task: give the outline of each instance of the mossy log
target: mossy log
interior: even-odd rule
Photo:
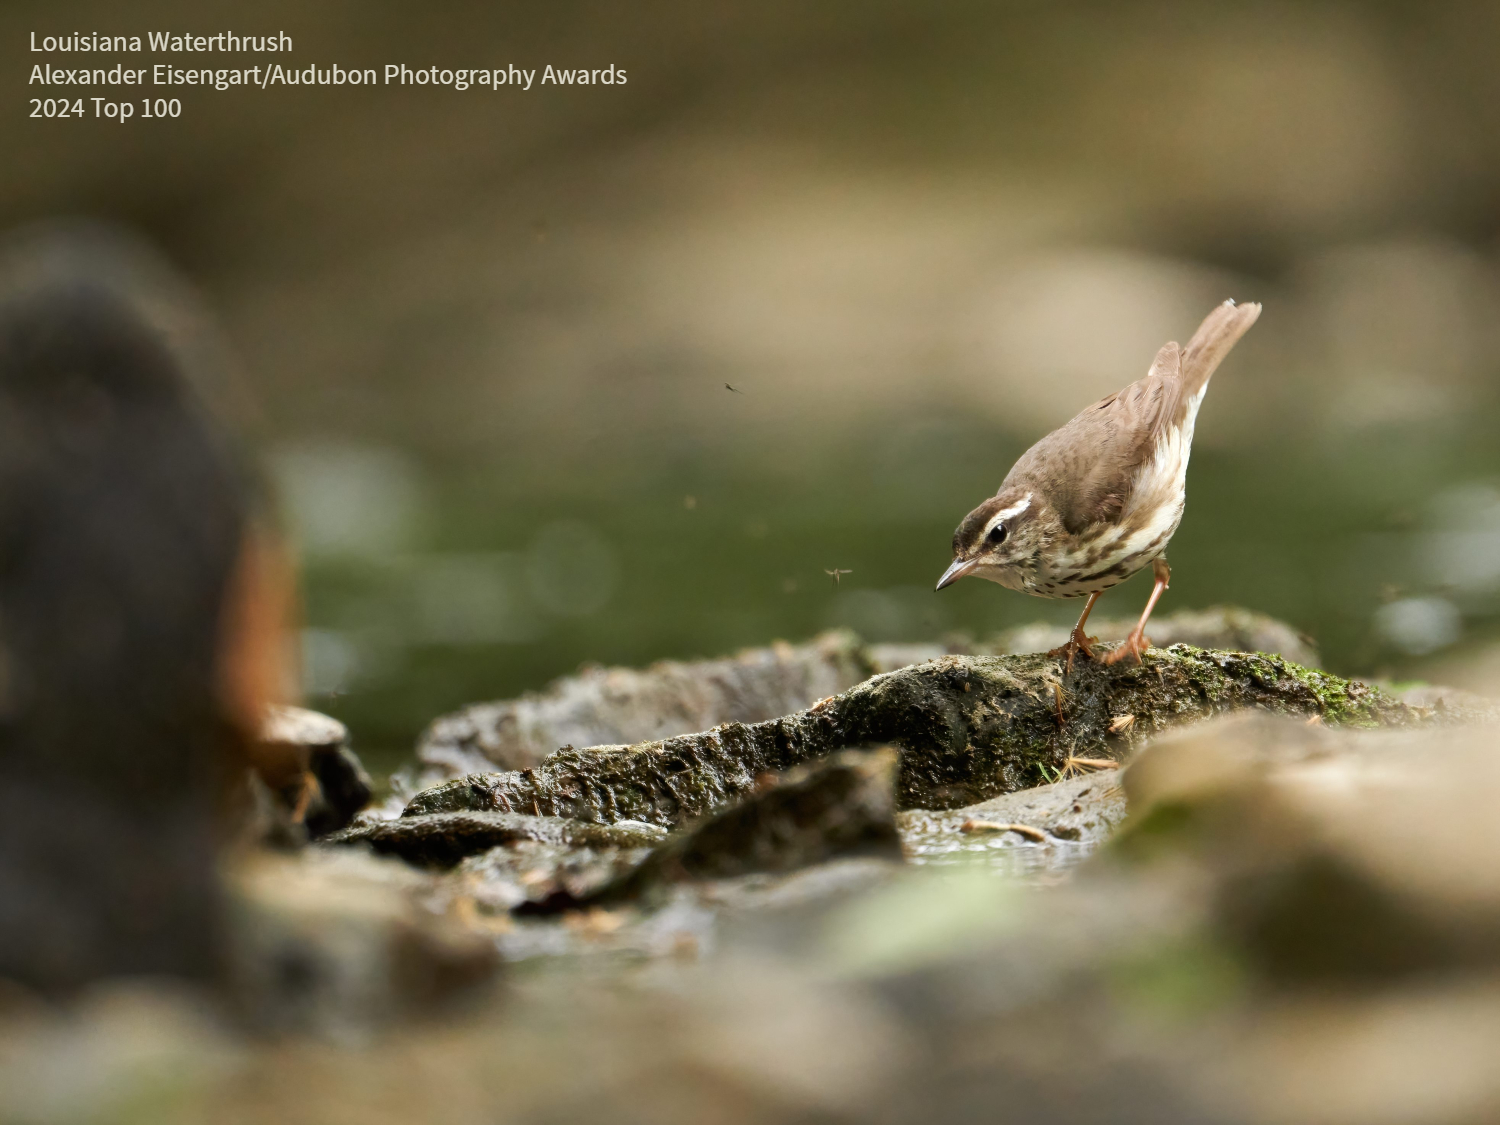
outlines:
[[[1326,724],[1372,726],[1440,721],[1442,716],[1400,702],[1374,688],[1269,656],[1177,646],[1148,652],[1141,664],[1080,661],[1066,676],[1060,661],[1041,655],[998,657],[946,656],[883,674],[789,716],[754,724],[728,723],[706,732],[618,747],[563,748],[531,770],[469,776],[422,791],[408,804],[406,815],[478,809],[560,816],[605,823],[628,818],[675,828],[746,796],[762,774],[787,769],[843,748],[891,743],[901,751],[897,799],[899,808],[954,808],[1041,783],[1073,757],[1121,758],[1141,739],[1168,726],[1248,707],[1317,718]]]

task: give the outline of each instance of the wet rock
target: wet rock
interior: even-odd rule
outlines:
[[[289,822],[305,824],[307,836],[316,838],[346,827],[369,802],[373,783],[348,743],[348,728],[336,719],[304,708],[278,705],[270,708],[251,756],[260,777],[289,813]]]
[[[908,857],[933,862],[981,855],[999,847],[1054,846],[1072,849],[1076,854],[1062,858],[1059,867],[1075,862],[1104,841],[1125,817],[1126,805],[1118,774],[1112,770],[1101,770],[1001,796],[981,803],[947,811],[915,809],[898,813],[897,821]]]
[[[982,644],[957,635],[935,643],[864,643],[847,631],[829,632],[804,645],[779,644],[744,651],[731,658],[690,662],[663,662],[646,669],[592,668],[516,700],[476,704],[434,721],[418,742],[416,778],[405,777],[408,793],[469,774],[532,768],[559,748],[621,746],[709,729],[729,722],[758,723],[811,706],[815,701],[851,688],[870,675],[889,672],[949,655],[1012,655],[1050,651],[1068,639],[1066,627],[1040,624],[1014,629]],[[1269,653],[1313,668],[1318,654],[1292,627],[1264,615],[1229,606],[1160,616],[1153,623],[1152,636],[1161,648],[1178,642],[1209,649]],[[1134,622],[1102,620],[1094,629],[1105,641],[1123,640]]]
[[[504,915],[523,904],[564,901],[582,901],[610,883],[630,873],[644,861],[659,838],[644,846],[562,845],[544,841],[520,840],[468,857],[453,869],[454,895],[469,897],[478,912],[492,916]]]
[[[1368,725],[1440,722],[1448,718],[1408,707],[1374,689],[1263,655],[1176,648],[1149,652],[1141,664],[1081,662],[1064,681],[1062,662],[1039,655],[1007,657],[945,657],[875,677],[807,710],[755,725],[727,724],[706,732],[630,746],[559,751],[533,770],[469,776],[416,794],[405,815],[464,810],[522,811],[602,822],[631,818],[674,828],[751,794],[761,773],[779,772],[845,747],[893,743],[902,753],[896,800],[901,808],[956,808],[1037,784],[1071,757],[1120,758],[1143,739],[1169,727],[1238,709],[1259,708],[1316,717],[1326,723]]]
[[[867,855],[901,859],[900,838],[895,825],[893,788],[898,761],[894,750],[871,751],[845,751],[769,782],[758,792],[653,850],[634,871],[581,900],[551,899],[540,905],[544,909],[600,905],[637,899],[674,882],[722,879],[763,872],[786,872],[834,858]]]
[[[439,777],[532,767],[560,747],[635,743],[709,728],[727,722],[756,723],[805,708],[819,699],[847,689],[870,675],[857,638],[846,632],[832,632],[798,647],[783,643],[745,651],[731,658],[692,662],[662,662],[645,669],[593,668],[512,701],[476,704],[433,722],[420,740],[416,754],[422,766]]]
[[[424,867],[450,867],[464,859],[503,845],[530,842],[557,848],[638,848],[651,846],[663,840],[666,831],[655,825],[625,823],[605,825],[555,817],[493,812],[452,812],[370,822],[334,833],[320,842],[330,846],[366,844],[378,854],[394,855]]]
[[[308,752],[333,750],[348,744],[348,731],[345,724],[327,715],[305,708],[286,705],[274,705],[269,708],[260,733],[260,740],[264,745],[297,748]]]
[[[1225,651],[1266,653],[1306,667],[1318,667],[1319,657],[1312,640],[1282,621],[1244,608],[1219,606],[1201,610],[1185,610],[1152,618],[1148,633],[1154,645],[1164,648],[1177,644]],[[1050,651],[1068,642],[1069,625],[1033,624],[1007,630],[979,648],[986,653],[1000,655]],[[1133,618],[1090,618],[1089,632],[1105,642],[1123,641],[1136,624]]]

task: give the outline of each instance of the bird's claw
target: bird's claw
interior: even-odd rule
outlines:
[[[1104,664],[1111,665],[1117,663],[1129,656],[1134,656],[1137,664],[1143,663],[1142,653],[1151,647],[1151,640],[1138,630],[1132,632],[1124,643],[1104,657]]]
[[[1048,652],[1048,658],[1059,658],[1066,657],[1065,675],[1071,672],[1075,656],[1081,653],[1087,659],[1097,659],[1090,644],[1098,642],[1098,637],[1088,637],[1079,629],[1075,627],[1066,643]]]

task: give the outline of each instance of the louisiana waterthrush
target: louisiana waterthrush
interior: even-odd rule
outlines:
[[[1144,635],[1145,624],[1171,576],[1164,552],[1184,513],[1186,474],[1196,417],[1212,373],[1260,314],[1260,304],[1237,305],[1231,299],[1213,310],[1184,348],[1172,341],[1160,349],[1146,377],[1092,405],[1031,447],[1015,464],[996,493],[963,518],[953,538],[954,559],[937,584],[938,591],[970,574],[1043,598],[1089,598],[1067,644],[1050,655],[1066,655],[1070,669],[1075,655],[1094,656],[1083,626],[1100,594],[1152,563],[1156,581],[1140,621],[1123,644],[1105,658],[1110,664],[1132,654],[1138,662],[1150,642]]]

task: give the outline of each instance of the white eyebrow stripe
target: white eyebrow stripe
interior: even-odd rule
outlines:
[[[999,524],[1005,520],[1015,517],[1029,508],[1031,502],[1032,494],[1028,493],[1023,499],[1014,505],[999,512],[987,523],[981,538],[987,537],[990,532]]]

